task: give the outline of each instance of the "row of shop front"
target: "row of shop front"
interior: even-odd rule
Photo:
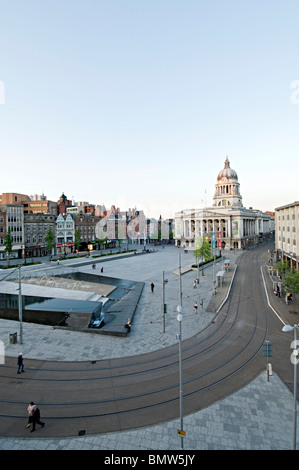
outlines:
[[[37,245],[29,246],[20,244],[18,245],[13,245],[13,249],[10,255],[10,259],[22,259],[35,258],[40,257],[49,256],[49,253],[45,245]],[[97,242],[82,242],[78,250],[73,242],[68,243],[58,243],[53,249],[51,255],[54,256],[63,257],[73,253],[82,252],[91,252],[100,248]],[[108,241],[102,246],[106,249],[115,248],[116,244],[116,241]],[[6,260],[7,256],[4,247],[0,252],[0,260]]]

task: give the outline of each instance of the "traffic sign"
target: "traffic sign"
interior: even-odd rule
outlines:
[[[264,343],[266,344],[263,344],[263,357],[272,357],[272,344],[268,343]]]
[[[186,432],[182,430],[177,430],[177,434],[184,437],[186,436]]]

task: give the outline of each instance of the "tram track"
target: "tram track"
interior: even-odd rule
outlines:
[[[73,435],[80,426],[84,426],[89,432],[101,433],[156,423],[177,417],[179,412],[178,349],[175,345],[163,350],[134,357],[97,361],[97,365],[89,363],[59,364],[31,360],[25,376],[20,381],[15,379],[15,367],[9,363],[5,368],[1,377],[0,398],[1,409],[6,411],[0,413],[0,435],[4,435],[4,423],[9,422],[9,430],[15,421],[24,420],[24,408],[34,395],[43,412],[43,418],[50,422],[45,431],[50,435]],[[206,406],[218,397],[225,396],[233,390],[239,388],[256,376],[261,369],[261,361],[256,360],[267,335],[267,307],[264,301],[261,286],[257,249],[241,256],[237,275],[228,300],[217,321],[195,336],[183,342],[183,361],[184,407],[187,413],[193,412]],[[244,283],[249,254],[254,266],[254,274],[252,268]],[[14,432],[18,436],[17,426],[14,426]]]

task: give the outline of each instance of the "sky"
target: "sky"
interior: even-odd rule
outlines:
[[[233,169],[237,172],[244,206],[265,211],[299,200],[298,188],[299,150],[299,4],[298,0],[103,0],[10,0],[0,1],[0,193],[45,194],[49,200],[57,201],[63,192],[70,199],[105,205],[108,209],[113,204],[123,210],[136,207],[150,217],[170,218],[180,210],[212,205],[217,175],[222,170],[227,155]]]

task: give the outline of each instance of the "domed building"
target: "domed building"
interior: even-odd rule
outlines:
[[[229,206],[236,207],[242,207],[242,198],[240,194],[240,186],[238,181],[238,177],[236,171],[230,168],[230,162],[226,156],[225,167],[219,173],[217,178],[217,182],[215,186],[214,205],[218,207],[225,207]]]
[[[241,250],[258,244],[264,238],[268,238],[274,227],[274,222],[272,217],[268,213],[264,213],[258,210],[248,209],[243,207],[237,172],[231,168],[228,157],[226,157],[223,169],[218,173],[213,200],[213,205],[202,209],[189,209],[183,210],[175,214],[175,245],[190,249],[194,249],[194,244],[196,237],[204,237],[208,239],[212,247],[219,250]]]

